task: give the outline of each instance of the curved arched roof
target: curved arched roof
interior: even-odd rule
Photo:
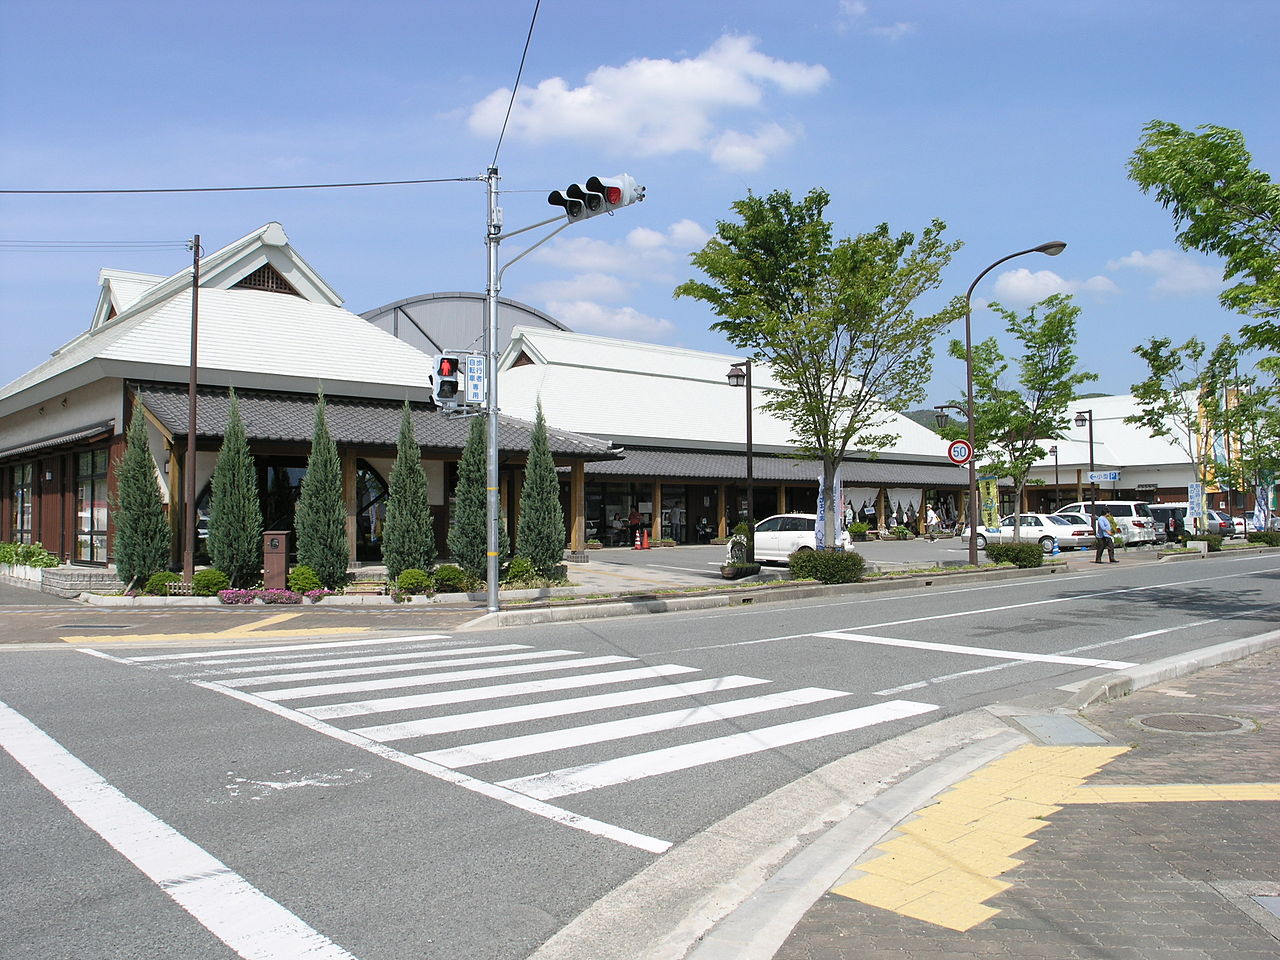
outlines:
[[[361,316],[383,330],[428,354],[457,350],[478,350],[482,348],[486,321],[486,295],[474,292],[441,292],[405,298],[365,312]],[[499,296],[497,353],[504,351],[516,326],[535,327],[568,332],[569,328],[559,321],[531,306]]]

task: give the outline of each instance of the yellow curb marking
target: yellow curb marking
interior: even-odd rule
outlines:
[[[361,634],[369,632],[373,628],[348,627],[332,628],[266,630],[262,628],[294,619],[302,614],[294,612],[274,615],[251,623],[238,625],[224,630],[189,633],[171,633],[97,636],[91,635],[62,636],[58,639],[68,643],[106,643],[158,641],[192,641],[216,639],[280,639],[294,637],[327,636]]]
[[[894,837],[876,846],[882,855],[854,866],[863,875],[832,889],[831,893],[957,931],[965,931],[1001,912],[984,903],[1012,885],[995,878],[1023,862],[1011,856],[1035,843],[1030,835],[1049,824],[1046,818],[1068,804],[1255,801],[1280,801],[1280,783],[1126,785],[1087,785],[1085,780],[1130,748],[1124,747],[1044,747],[1027,745],[974,772],[896,828]]]
[[[898,828],[898,835],[876,847],[885,854],[855,866],[865,875],[832,889],[832,893],[953,930],[965,931],[1001,912],[984,903],[1011,885],[995,878],[1023,862],[1010,856],[1035,843],[1030,835],[1048,824],[1043,818],[1059,810],[1064,798],[1081,788],[1086,779],[1129,748],[1121,747],[1047,747],[1023,746],[961,781]]]

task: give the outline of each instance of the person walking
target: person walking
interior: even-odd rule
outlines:
[[[927,504],[926,523],[928,536],[930,541],[935,540],[938,532],[939,522],[939,517],[931,504]]]
[[[1102,556],[1105,548],[1110,563],[1117,563],[1114,552],[1114,533],[1115,527],[1113,518],[1110,509],[1105,507],[1103,513],[1097,517],[1095,526],[1096,540],[1096,552],[1095,563],[1103,563]]]

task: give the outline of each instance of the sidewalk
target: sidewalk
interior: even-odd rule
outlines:
[[[1081,960],[1273,960],[1280,956],[1280,646],[1085,709],[1076,725],[1069,717],[1039,729],[1040,737],[983,765],[918,808],[863,855],[813,904],[773,956],[777,960],[964,960],[995,957]]]

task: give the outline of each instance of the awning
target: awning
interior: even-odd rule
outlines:
[[[97,439],[101,436],[112,434],[114,427],[114,420],[109,420],[104,422],[9,448],[0,449],[0,460],[13,458],[63,445]]]

